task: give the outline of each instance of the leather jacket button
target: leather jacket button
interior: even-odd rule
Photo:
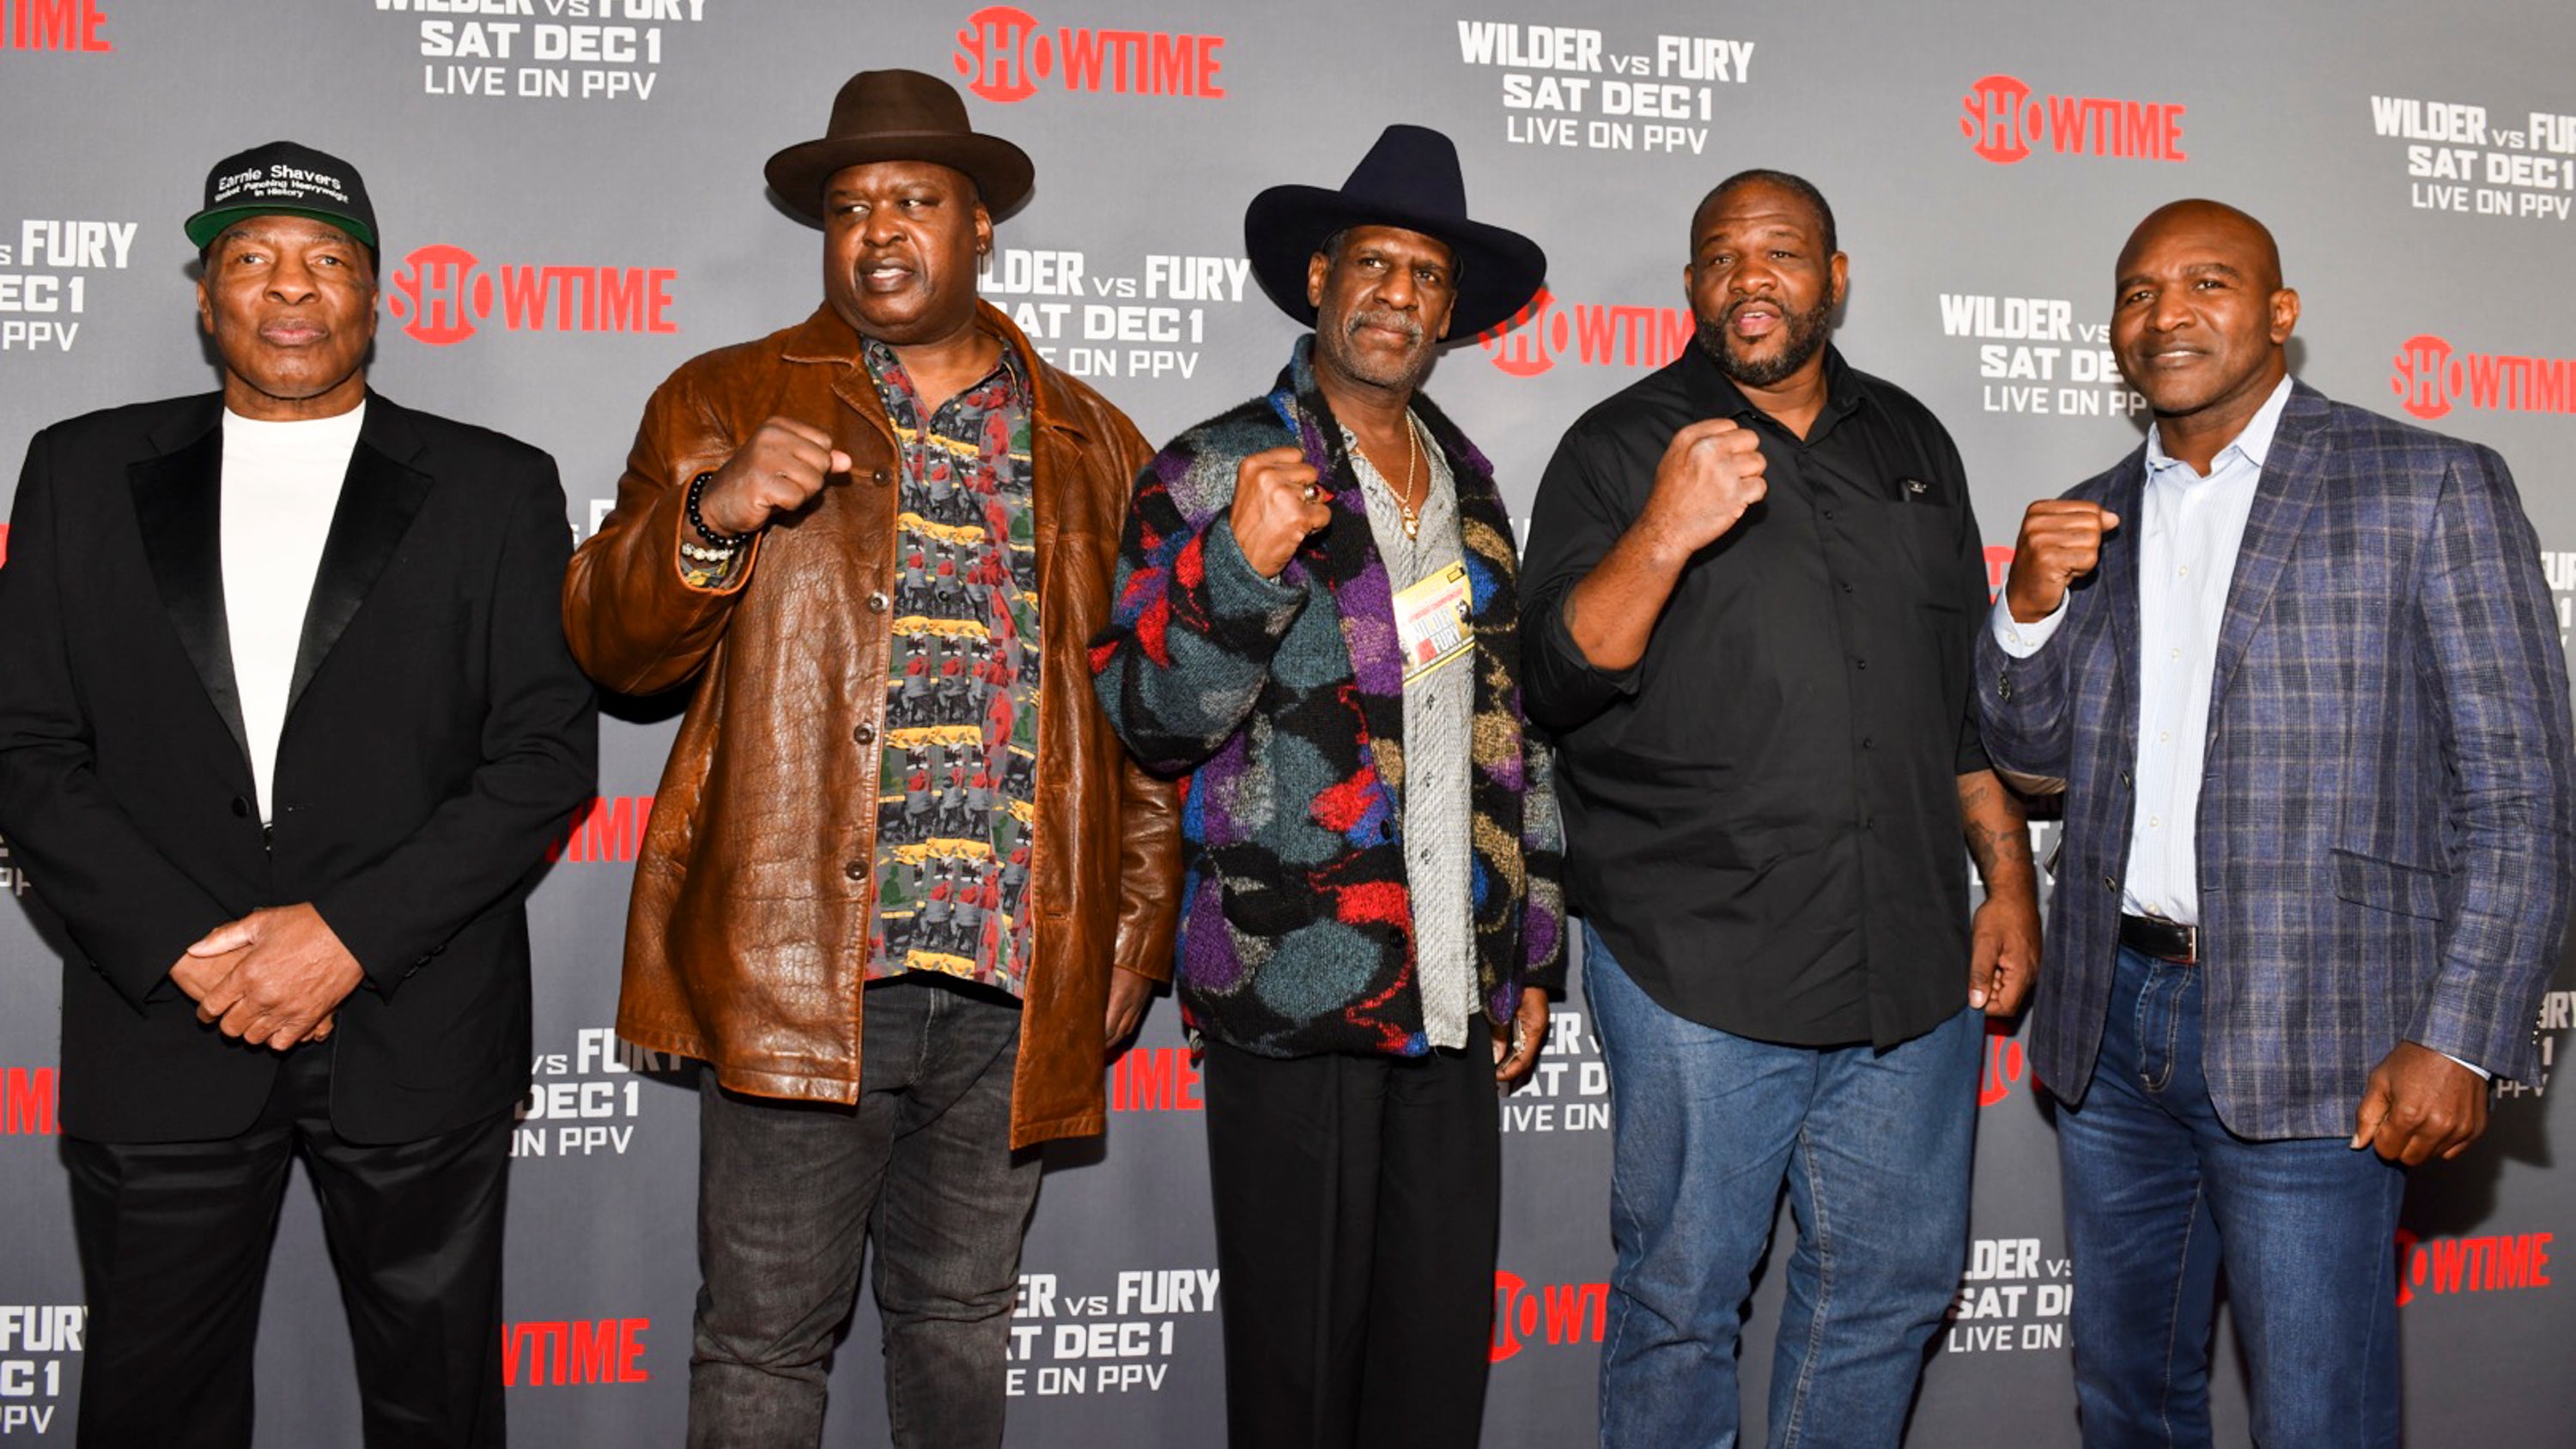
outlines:
[[[852,860],[845,865],[845,876],[852,881],[861,881],[866,879],[869,873],[867,863],[863,861]]]
[[[871,475],[871,481],[874,485],[882,487],[887,485],[889,481],[889,476],[886,470],[880,467],[874,470]]]
[[[870,613],[884,614],[888,608],[890,601],[883,592],[872,592],[866,596],[865,604]]]
[[[863,722],[854,727],[852,734],[854,741],[861,745],[870,744],[876,737],[876,730],[872,724]]]

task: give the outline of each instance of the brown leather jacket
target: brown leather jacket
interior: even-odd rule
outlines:
[[[893,436],[851,326],[826,307],[796,327],[690,360],[648,403],[612,515],[574,557],[563,594],[567,635],[582,667],[609,690],[645,695],[695,681],[653,808],[631,898],[617,1030],[632,1043],[707,1060],[724,1086],[757,1095],[850,1103],[856,1099],[888,655],[899,468]],[[1043,684],[1030,905],[1038,920],[1014,1085],[1012,1146],[1104,1129],[1103,1041],[1111,967],[1168,980],[1178,892],[1174,790],[1129,762],[1088,687],[1087,642],[1105,622],[1130,481],[1152,454],[1130,421],[1087,386],[1044,364],[1002,312],[984,304],[980,323],[1018,353],[1035,386],[1033,479]],[[825,426],[854,465],[804,512],[773,524],[722,591],[685,584],[677,552],[688,480],[720,465],[771,415]]]

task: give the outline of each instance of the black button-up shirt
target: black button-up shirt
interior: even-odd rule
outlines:
[[[1524,566],[1524,684],[1528,713],[1558,740],[1569,894],[1637,984],[1668,1011],[1737,1035],[1793,1045],[1894,1044],[1934,1028],[1965,1005],[1968,885],[1955,780],[1988,767],[1972,718],[1970,650],[1988,604],[1981,542],[1955,446],[1937,420],[1910,395],[1827,354],[1828,402],[1803,441],[1753,406],[1695,343],[1675,362],[1593,408],[1565,434],[1540,486]],[[1640,661],[1623,672],[1592,668],[1563,625],[1562,603],[1643,511],[1669,438],[1688,422],[1729,417],[1760,434],[1768,495],[1686,567]]]

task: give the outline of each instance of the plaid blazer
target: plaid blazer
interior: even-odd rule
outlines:
[[[2571,896],[2571,732],[2565,659],[2531,528],[2504,462],[2494,452],[2331,402],[2302,383],[2287,404],[2245,529],[2218,646],[2195,850],[2203,932],[2206,1071],[2217,1111],[2231,1130],[2254,1139],[2348,1136],[2371,1068],[2403,1038],[2520,1080],[2534,1075],[2536,1005],[2558,956]],[[1987,631],[1978,642],[1977,692],[1988,751],[2002,768],[2067,779],[2066,824],[2034,1017],[2034,1066],[2059,1099],[2080,1102],[2095,1066],[2110,994],[2133,808],[2138,702],[2138,528],[2116,530],[2054,638],[2029,660],[2011,660]],[[2064,496],[2099,502],[2126,521],[2143,518],[2144,447]]]

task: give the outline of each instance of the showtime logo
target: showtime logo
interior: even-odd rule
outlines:
[[[1603,1342],[1609,1284],[1602,1282],[1531,1286],[1517,1274],[1499,1270],[1495,1274],[1493,1333],[1489,1356],[1492,1363],[1505,1361],[1542,1336],[1550,1346]]]
[[[502,265],[497,282],[471,251],[438,242],[413,250],[392,277],[388,308],[407,336],[430,346],[450,346],[470,338],[493,317],[496,301],[505,331],[675,333],[680,329],[668,317],[677,270],[666,268]]]
[[[1980,157],[1998,164],[2017,164],[2043,145],[2057,154],[2180,162],[2188,159],[2181,148],[2181,124],[2186,108],[2180,104],[2060,95],[2036,96],[2027,84],[2011,75],[1993,74],[1976,81],[1964,98],[1960,129]]]
[[[1679,356],[1696,331],[1696,320],[1687,308],[1559,302],[1544,287],[1512,318],[1478,335],[1480,343],[1497,368],[1514,377],[1535,377],[1548,371],[1562,359],[1587,366],[1664,366]]]
[[[1201,1073],[1186,1047],[1137,1048],[1125,1052],[1110,1069],[1110,1106],[1114,1111],[1200,1111],[1205,1107],[1201,1092]]]
[[[2441,419],[2463,401],[2476,410],[2560,414],[2576,412],[2576,359],[2478,353],[2457,354],[2445,338],[2421,333],[2405,341],[2394,356],[2391,386],[2407,413],[2425,420]]]
[[[1980,1082],[1978,1098],[1980,1107],[1991,1107],[2007,1099],[2015,1085],[2025,1080],[2028,1071],[2026,1054],[2022,1043],[2011,1038],[2009,1023],[1990,1020],[1987,1024],[1987,1050]]]
[[[0,1135],[57,1135],[58,1069],[53,1067],[9,1068],[0,1073]]]
[[[69,52],[111,52],[114,46],[98,33],[104,17],[96,0],[0,0],[0,49]]]
[[[560,1386],[586,1384],[625,1384],[650,1382],[650,1374],[641,1362],[646,1347],[643,1336],[652,1324],[648,1318],[606,1318],[595,1321],[526,1321],[502,1326],[501,1378],[505,1386]]]
[[[1221,36],[1145,31],[1057,27],[1049,38],[1030,13],[1005,4],[974,11],[960,31],[952,64],[974,93],[987,100],[1009,104],[1028,99],[1052,73],[1063,90],[1077,92],[1222,98],[1227,94],[1219,83]]]
[[[594,797],[576,811],[564,834],[547,848],[548,861],[573,863],[632,862],[638,858],[655,796],[622,796],[618,797]]]
[[[2397,1305],[2408,1305],[2420,1292],[2442,1295],[2551,1287],[2548,1270],[2548,1251],[2555,1234],[2546,1232],[2506,1235],[2422,1239],[2401,1227],[2395,1237],[2398,1265]]]

